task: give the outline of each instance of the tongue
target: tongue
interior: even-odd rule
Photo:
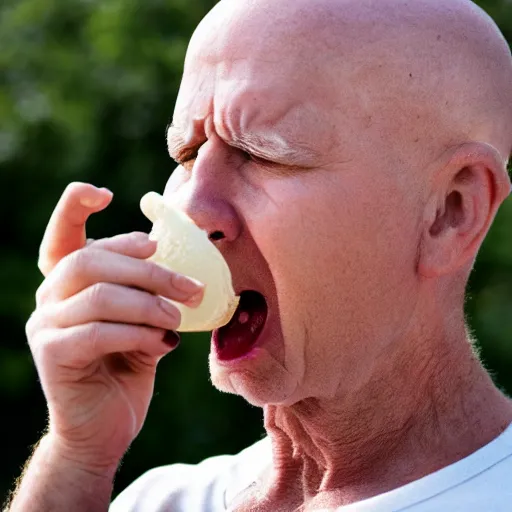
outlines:
[[[235,359],[243,356],[250,352],[263,328],[267,314],[267,307],[266,302],[263,296],[257,292],[251,291],[247,291],[241,293],[239,305],[231,321],[225,326],[219,329],[217,333],[216,340],[217,348],[220,359],[227,360]]]

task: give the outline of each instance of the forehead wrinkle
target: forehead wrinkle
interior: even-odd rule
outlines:
[[[310,144],[288,130],[288,137],[283,132],[281,123],[273,120],[270,122],[257,113],[248,116],[248,109],[253,108],[253,104],[240,108],[233,108],[233,100],[226,105],[217,100],[215,104],[212,131],[227,144],[265,159],[274,160],[279,163],[288,164],[306,165],[319,158],[319,153],[312,148]]]
[[[263,158],[275,159],[277,161],[285,161],[291,164],[303,164],[318,158],[318,154],[310,149],[297,144],[294,145],[289,143],[277,133],[261,134],[246,132],[237,135],[233,130],[231,137],[226,141],[224,137],[220,137],[230,145],[254,154]],[[167,130],[167,141],[168,151],[171,157],[179,161],[184,160],[195,153],[198,145],[207,140],[207,136],[199,137],[195,129],[189,131],[190,135],[186,137],[181,129],[172,123],[169,123]],[[197,121],[194,126],[197,127]]]
[[[293,122],[293,115],[300,107],[296,101],[285,107],[276,117],[268,128],[264,127],[250,126],[257,123],[259,117],[255,114],[252,119],[248,116],[241,115],[241,131],[239,135],[241,140],[249,146],[255,153],[260,148],[265,148],[265,152],[272,152],[277,160],[282,158],[293,163],[297,163],[318,160],[319,154],[313,150],[310,143],[305,143],[302,132],[307,124]],[[301,128],[297,134],[297,127]]]
[[[271,91],[270,97],[267,91],[251,90],[230,90],[228,94],[224,94],[222,100],[215,102],[218,106],[214,116],[216,130],[220,137],[232,145],[261,157],[275,160],[279,162],[301,165],[308,164],[318,160],[321,152],[314,149],[311,136],[315,131],[310,119],[318,119],[319,116],[305,116],[307,123],[297,119],[298,110],[304,110],[304,104],[297,101],[292,101],[281,102],[284,95],[279,93],[280,88],[277,87]]]

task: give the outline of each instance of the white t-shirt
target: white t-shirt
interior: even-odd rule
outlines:
[[[512,424],[499,437],[464,459],[411,483],[391,491],[360,502],[338,508],[336,512],[512,512]],[[196,465],[175,464],[154,469],[144,474],[119,495],[112,504],[108,512],[226,512],[231,499],[250,484],[271,461],[270,440],[266,437],[236,455],[225,455],[208,458]]]

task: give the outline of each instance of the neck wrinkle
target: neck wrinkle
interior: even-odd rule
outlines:
[[[335,495],[336,506],[347,504],[399,487],[463,458],[493,439],[503,431],[512,420],[512,409],[509,401],[498,391],[474,354],[469,342],[460,338],[420,344],[406,344],[413,349],[395,355],[392,362],[377,380],[369,381],[351,396],[326,400],[309,398],[290,406],[265,406],[265,427],[272,443],[273,469],[266,483],[269,494],[282,497],[291,494],[285,489],[293,489],[301,494],[304,504],[324,496],[328,501]]]

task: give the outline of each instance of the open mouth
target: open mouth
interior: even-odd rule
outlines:
[[[241,293],[239,304],[232,318],[228,324],[214,331],[213,339],[216,349],[218,358],[225,361],[239,358],[248,354],[254,347],[264,326],[267,316],[267,303],[263,295],[256,291],[248,290]]]

